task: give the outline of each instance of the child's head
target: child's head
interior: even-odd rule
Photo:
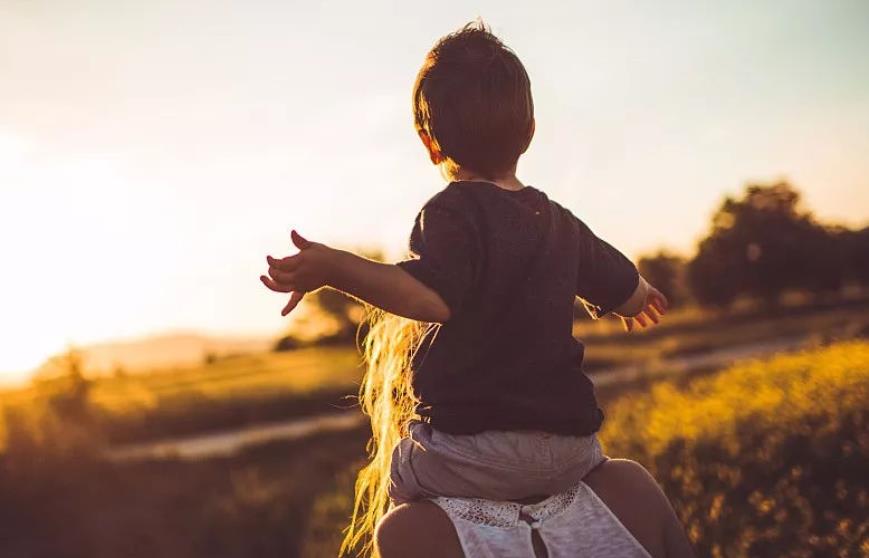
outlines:
[[[518,57],[481,23],[475,23],[440,39],[428,54],[416,82],[413,93],[413,107],[416,128],[434,163],[440,164],[449,178],[454,179],[460,168],[490,180],[512,173],[519,156],[527,149],[534,131],[533,103],[528,75]]]

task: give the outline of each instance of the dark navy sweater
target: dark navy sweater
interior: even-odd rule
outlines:
[[[512,192],[486,182],[453,182],[429,200],[418,215],[410,239],[411,259],[396,264],[438,293],[451,310],[450,320],[428,332],[413,360],[413,388],[420,402],[416,411],[436,429],[453,434],[471,434],[487,430],[537,430],[562,434],[585,435],[598,431],[604,417],[596,402],[592,382],[582,373],[583,345],[572,336],[574,300],[578,295],[598,318],[627,301],[638,284],[638,270],[623,254],[598,237],[572,213],[531,186]]]

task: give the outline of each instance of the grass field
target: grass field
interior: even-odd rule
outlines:
[[[143,441],[170,436],[187,435],[333,411],[337,408],[352,406],[362,372],[360,359],[354,347],[329,347],[221,358],[195,366],[137,374],[102,376],[92,379],[86,388],[89,426],[108,444]],[[799,309],[768,317],[746,315],[712,319],[709,314],[690,309],[673,313],[657,328],[628,334],[618,331],[618,321],[578,322],[575,333],[586,342],[586,368],[593,371],[632,363],[657,364],[671,358],[745,344],[798,336],[819,341],[850,337],[869,328],[869,304],[857,304],[816,309]],[[55,396],[68,387],[61,380],[36,383],[26,388],[0,392],[0,410],[26,409]],[[3,415],[0,411],[0,448],[3,443]]]
[[[689,382],[666,381],[603,403],[608,418],[602,436],[610,454],[639,460],[653,471],[666,490],[702,556],[865,556],[869,520],[865,474],[869,467],[869,441],[866,437],[869,402],[869,342],[853,340],[795,355],[742,364]],[[193,462],[171,460],[112,465],[84,454],[53,454],[50,445],[20,445],[0,458],[0,555],[27,558],[58,556],[98,558],[120,556],[320,557],[334,555],[350,510],[353,475],[362,460],[366,431],[361,429],[290,443],[272,443],[231,457]],[[169,392],[186,390],[181,382]]]
[[[850,337],[869,328],[869,304],[865,303],[846,306],[835,305],[830,307],[785,309],[776,314],[762,315],[749,313],[740,315],[718,316],[692,308],[680,310],[666,316],[660,325],[638,334],[622,332],[614,320],[595,322],[577,322],[573,334],[586,342],[586,368],[590,370],[640,362],[649,363],[746,344],[760,343],[793,337],[803,337],[820,343]]]
[[[362,455],[365,439],[363,430],[324,435],[295,443],[272,444],[247,451],[234,457],[191,462],[173,460],[123,464],[94,461],[49,462],[31,458],[26,467],[13,467],[0,461],[0,556],[20,558],[184,558],[207,557],[232,558],[291,558],[298,555],[309,526],[309,516],[318,496],[335,485],[336,476]]]
[[[109,442],[126,442],[230,428],[248,424],[325,412],[335,407],[353,405],[343,397],[355,394],[361,374],[360,357],[352,347],[303,348],[297,351],[228,357],[198,366],[119,376],[97,377],[88,386],[88,401],[90,417]],[[22,408],[49,397],[58,390],[62,380],[38,382],[26,388],[6,391],[0,400],[0,406]]]

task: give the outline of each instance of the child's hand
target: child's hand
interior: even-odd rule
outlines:
[[[268,276],[260,276],[261,281],[270,289],[276,292],[291,293],[289,301],[282,311],[282,316],[289,314],[298,304],[306,293],[326,286],[330,269],[332,249],[322,244],[310,242],[293,230],[291,236],[293,244],[299,249],[299,253],[279,260],[267,255],[267,261],[269,265]]]
[[[650,284],[647,284],[647,292],[640,312],[633,316],[622,316],[623,325],[626,331],[631,332],[634,327],[633,322],[636,321],[642,328],[658,324],[661,316],[665,315],[668,305],[667,299],[663,294]]]

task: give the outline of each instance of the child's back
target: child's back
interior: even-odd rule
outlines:
[[[421,403],[417,411],[437,430],[454,434],[472,434],[488,430],[533,430],[585,436],[597,431],[602,420],[590,382],[581,372],[583,347],[572,335],[574,300],[578,295],[597,308],[602,315],[627,300],[637,288],[639,278],[635,266],[617,250],[601,240],[567,210],[531,186],[512,191],[484,181],[454,182],[431,199],[419,214],[409,242],[416,258],[398,264],[416,278],[440,294],[451,310],[451,318],[439,328],[431,331],[416,354],[414,386]]]

